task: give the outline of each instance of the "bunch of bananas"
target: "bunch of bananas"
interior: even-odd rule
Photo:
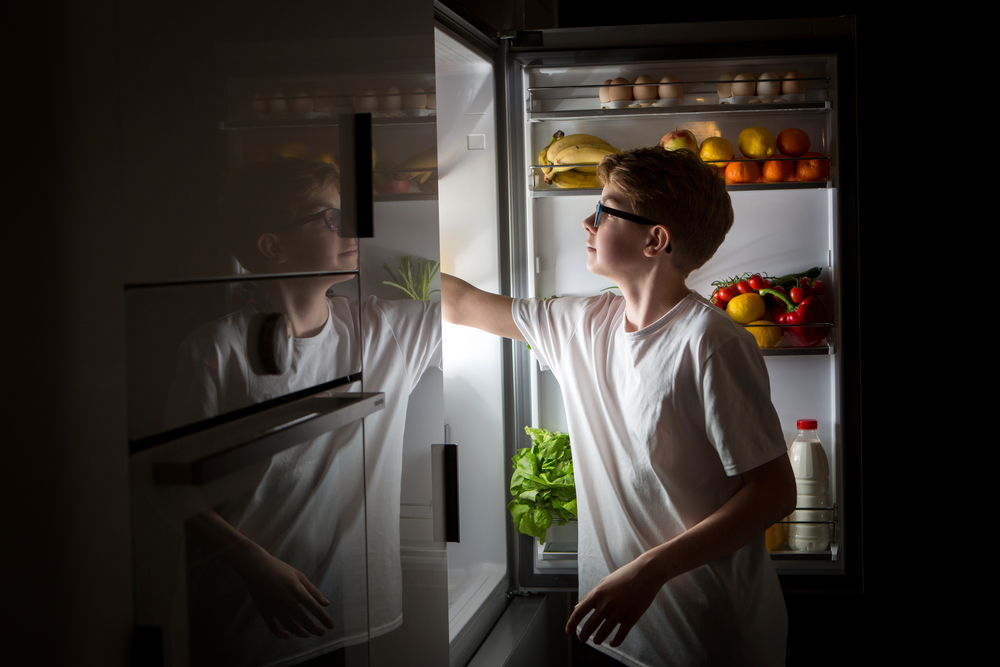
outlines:
[[[563,188],[598,188],[599,184],[596,174],[596,165],[607,155],[621,151],[601,138],[586,134],[565,135],[562,131],[556,131],[549,143],[539,154],[539,164],[546,165],[542,170],[545,182]]]
[[[422,192],[432,194],[437,192],[438,175],[437,149],[436,145],[406,160],[400,168],[402,172],[396,177],[401,180],[414,179]]]

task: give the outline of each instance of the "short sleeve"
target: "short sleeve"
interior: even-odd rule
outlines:
[[[545,299],[529,298],[514,298],[512,304],[512,316],[516,325],[538,361],[542,370],[551,370],[559,376],[559,364],[567,348],[585,322],[602,321],[607,319],[604,314],[613,311],[614,295],[608,293],[595,297],[562,297]]]
[[[365,305],[369,311],[368,324],[373,337],[389,336],[403,361],[410,384],[407,393],[415,386],[424,372],[430,368],[441,368],[442,352],[441,306],[439,302],[408,300],[383,300],[371,297]]]
[[[787,453],[779,419],[770,397],[770,385],[766,366],[753,338],[748,335],[738,335],[723,345],[704,364],[702,378],[702,392],[705,408],[707,436],[718,452],[728,475],[742,474]]]

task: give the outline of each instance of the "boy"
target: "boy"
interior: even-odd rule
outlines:
[[[198,329],[180,347],[177,373],[168,403],[168,423],[185,424],[310,388],[361,371],[365,391],[385,391],[385,408],[364,419],[364,458],[361,454],[362,425],[359,421],[276,454],[256,470],[258,480],[250,492],[213,509],[192,521],[191,575],[192,644],[196,663],[233,665],[294,664],[391,631],[402,623],[402,587],[399,554],[399,516],[403,434],[408,396],[426,369],[441,365],[440,305],[421,301],[384,301],[373,297],[360,304],[343,297],[327,297],[330,285],[354,279],[358,263],[358,240],[340,218],[339,172],[332,165],[297,159],[278,159],[249,166],[232,185],[224,201],[225,220],[234,255],[255,277],[254,303]],[[255,371],[247,341],[256,316],[267,313],[284,314],[293,340],[287,370],[275,374]],[[361,391],[357,381],[337,391]]]
[[[551,368],[560,383],[567,413],[576,475],[580,527],[579,560],[580,599],[565,628],[627,665],[782,665],[788,623],[779,583],[764,546],[764,530],[794,509],[795,485],[776,412],[770,402],[767,370],[753,337],[712,304],[686,289],[685,278],[713,255],[733,223],[733,211],[723,182],[692,153],[655,147],[606,156],[597,172],[604,187],[598,210],[584,221],[588,270],[612,280],[624,296],[568,297],[546,300],[516,299],[484,293],[449,275],[442,278],[444,320],[527,342],[543,368]]]

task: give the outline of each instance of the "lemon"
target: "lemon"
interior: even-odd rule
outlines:
[[[740,151],[747,157],[753,159],[763,159],[771,157],[777,151],[777,141],[774,135],[764,127],[754,126],[745,129],[739,134],[737,145]]]
[[[759,348],[772,348],[777,346],[781,341],[783,337],[780,328],[776,326],[746,326],[747,330],[753,335],[757,342]],[[773,325],[773,323],[765,320],[755,320],[749,323],[751,325]]]
[[[726,309],[726,313],[730,315],[733,320],[740,324],[747,324],[755,320],[759,320],[764,314],[766,309],[763,297],[754,292],[737,295],[727,303]]]
[[[730,141],[721,137],[708,137],[702,144],[699,151],[699,154],[702,160],[710,163],[719,169],[725,169],[727,162],[709,162],[712,161],[727,161],[733,159],[734,156],[733,147]]]

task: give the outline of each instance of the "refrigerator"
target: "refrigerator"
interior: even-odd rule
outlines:
[[[815,554],[781,550],[772,556],[786,591],[860,591],[862,576],[859,375],[857,316],[849,306],[857,290],[857,159],[853,144],[853,55],[849,21],[832,21],[810,39],[784,40],[781,27],[733,24],[557,30],[486,36],[455,11],[429,2],[356,7],[203,8],[189,14],[123,6],[119,16],[123,200],[127,214],[125,282],[136,655],[177,665],[205,662],[197,615],[211,608],[196,580],[219,586],[224,575],[198,560],[192,520],[261,489],[264,463],[306,451],[318,439],[333,437],[335,497],[364,499],[342,511],[330,577],[339,581],[335,641],[308,639],[308,648],[247,648],[240,659],[250,664],[292,664],[336,651],[345,664],[483,665],[508,657],[518,664],[569,664],[568,640],[560,632],[576,588],[573,524],[553,528],[546,544],[514,532],[507,509],[512,455],[530,444],[524,426],[566,431],[558,385],[523,345],[443,324],[440,368],[430,364],[406,398],[403,442],[394,448],[392,510],[376,512],[386,486],[374,486],[381,454],[366,430],[396,387],[379,386],[362,362],[350,363],[224,410],[172,422],[165,418],[179,375],[178,352],[199,328],[242,309],[273,281],[297,284],[333,275],[335,296],[360,306],[370,299],[404,300],[398,279],[406,263],[429,262],[484,289],[516,296],[586,295],[612,286],[586,272],[581,223],[600,197],[597,188],[563,189],[542,182],[537,156],[554,132],[593,134],[622,149],[653,144],[675,127],[732,140],[748,125],[804,128],[831,167],[825,182],[729,185],[737,222],[716,256],[689,278],[688,287],[708,297],[713,280],[760,270],[775,276],[819,265],[833,328],[820,347],[765,351],[773,398],[789,444],[798,418],[815,418],[831,465],[833,546]],[[216,213],[227,180],[248,165],[277,155],[336,161],[341,171],[342,214],[359,228],[359,261],[350,271],[264,275],[235,262]],[[801,71],[807,93],[791,102],[720,101],[716,88],[720,74]],[[602,108],[599,93],[605,79],[677,75],[685,92],[678,105]],[[400,586],[386,594],[373,545],[388,530]],[[263,351],[251,375],[264,379],[289,373],[278,362],[269,371]],[[346,317],[344,329],[365,340],[364,317]],[[255,320],[246,340],[258,346],[265,324]],[[376,611],[387,598],[393,620],[386,622]],[[239,613],[253,616],[245,599]]]

